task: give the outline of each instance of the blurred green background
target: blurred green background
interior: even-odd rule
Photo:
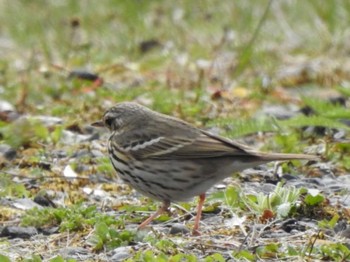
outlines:
[[[0,3],[0,43],[1,97],[19,106],[21,111],[41,111],[48,114],[60,115],[77,112],[73,109],[62,108],[63,103],[84,110],[88,113],[101,99],[120,100],[133,99],[141,95],[155,101],[153,107],[161,111],[171,112],[178,101],[173,96],[182,99],[201,96],[199,100],[222,89],[231,91],[238,87],[253,90],[252,96],[261,94],[268,86],[274,88],[279,85],[298,86],[305,84],[328,85],[348,79],[347,68],[341,66],[349,52],[350,2],[345,0],[319,1],[152,1],[131,0],[127,1],[2,1]],[[89,103],[83,106],[75,101],[77,96],[71,96],[72,92],[84,85],[64,78],[70,71],[78,68],[97,73],[104,79],[107,87],[99,88],[87,97]],[[170,88],[185,90],[192,94],[184,95]],[[315,60],[316,66],[303,64]],[[166,100],[164,106],[157,96]],[[199,109],[194,112],[206,112]],[[26,106],[21,105],[24,99]]]

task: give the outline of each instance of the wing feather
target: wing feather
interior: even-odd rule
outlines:
[[[183,159],[206,158],[210,158],[226,156],[244,156],[252,154],[252,150],[245,146],[234,142],[230,140],[221,138],[206,132],[202,131],[196,138],[191,141],[191,143],[187,143],[180,147],[176,150],[171,152],[157,155],[151,158],[166,159]]]
[[[209,158],[227,156],[246,156],[252,154],[251,150],[245,146],[234,142],[230,140],[219,137],[203,131],[194,137],[176,136],[162,136],[155,139],[144,139],[132,142],[128,146],[124,146],[124,150],[131,154],[134,158],[139,159],[184,159]]]
[[[167,119],[159,118],[156,120],[142,119],[142,129],[129,129],[126,127],[117,137],[112,134],[111,138],[119,148],[129,154],[136,159],[184,159],[209,158],[227,156],[241,156],[254,155],[254,151],[245,146],[225,138],[220,137],[199,129],[195,128],[184,122],[173,118],[167,117]]]

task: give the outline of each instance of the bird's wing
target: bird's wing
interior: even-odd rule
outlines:
[[[123,141],[112,141],[112,143],[115,142],[117,147],[121,150],[131,155],[136,159],[155,158],[161,158],[162,156],[169,155],[177,151],[184,146],[189,145],[193,143],[193,139],[185,137],[172,137],[159,135],[155,137],[144,136],[146,137],[140,137],[140,136],[133,140],[129,139],[123,140],[129,143],[123,143]]]
[[[179,136],[180,135],[170,135],[164,136],[160,135],[153,137],[138,137],[138,140],[131,141],[127,139],[123,141],[129,141],[129,144],[123,144],[122,149],[130,154],[137,159],[144,159],[148,158],[153,159],[183,159],[206,158],[225,156],[242,156],[251,154],[251,149],[227,139],[213,135],[205,131],[201,131],[196,134]]]
[[[183,158],[185,159],[204,158],[208,158],[226,156],[245,156],[250,155],[253,150],[243,145],[234,142],[228,139],[223,138],[209,133],[205,131],[201,131],[201,132],[196,138],[192,140],[192,143],[184,145],[177,150],[170,153],[157,156],[157,158],[175,158],[179,159]]]

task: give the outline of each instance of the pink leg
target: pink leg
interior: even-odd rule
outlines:
[[[199,196],[199,200],[197,208],[197,214],[195,220],[195,222],[192,233],[194,235],[200,235],[199,230],[198,232],[200,220],[201,219],[202,209],[205,199],[205,195],[204,193],[200,195]]]
[[[169,205],[170,207],[170,202],[163,202],[162,206],[152,215],[144,221],[138,226],[138,229],[142,229],[144,228],[151,222],[161,214],[164,212],[168,211]]]

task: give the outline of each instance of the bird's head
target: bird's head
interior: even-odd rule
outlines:
[[[107,110],[103,115],[102,120],[93,123],[90,125],[97,127],[107,127],[111,131],[117,131],[125,127],[129,124],[133,122],[141,122],[145,120],[144,116],[145,117],[150,110],[136,103],[130,102],[123,102],[116,105]]]

